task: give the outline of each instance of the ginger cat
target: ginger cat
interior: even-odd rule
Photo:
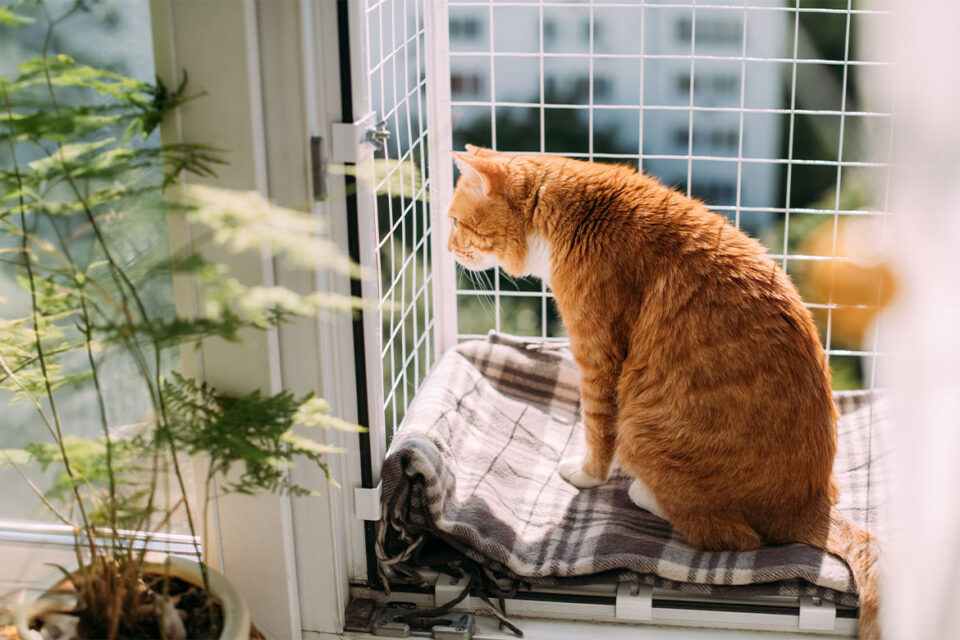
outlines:
[[[707,550],[748,550],[767,544],[806,542],[841,557],[850,565],[860,592],[860,637],[879,638],[877,545],[873,537],[834,508],[837,492],[831,468],[836,451],[836,415],[828,370],[815,326],[792,282],[766,254],[764,247],[697,202],[626,166],[595,164],[558,157],[507,155],[468,145],[469,154],[453,153],[461,172],[448,214],[454,225],[447,246],[466,269],[483,270],[499,265],[511,276],[539,276],[549,284],[570,336],[571,349],[580,370],[587,452],[583,459],[563,460],[558,471],[568,482],[582,489],[605,483],[614,457],[635,479],[628,494],[637,505],[669,521],[694,546]]]

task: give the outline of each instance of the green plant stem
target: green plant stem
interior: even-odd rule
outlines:
[[[18,474],[21,478],[36,495],[47,508],[62,522],[72,528],[77,526],[57,510],[51,502],[44,496],[42,491],[35,484],[23,471],[17,463],[7,454],[6,450],[0,448],[0,454],[5,458],[7,462]]]
[[[129,322],[135,324],[129,310],[123,284],[127,286],[147,327],[152,329],[149,315],[133,284],[113,256],[94,215],[73,178],[63,152],[62,144],[58,140],[57,145],[65,178],[81,204],[98,242],[101,247],[115,277],[123,281],[117,283],[124,305],[124,311]],[[151,398],[155,398],[154,406],[159,408],[159,416],[162,424],[168,425],[161,387],[162,383],[160,346],[153,333],[156,367],[155,373],[156,389],[152,384],[148,384]],[[50,22],[42,55],[47,88],[55,113],[60,114],[48,63],[48,50],[53,28],[60,21],[66,18],[76,7],[57,20]],[[209,592],[209,586],[201,549],[197,540],[196,529],[189,504],[185,502],[185,511],[196,554],[201,566],[205,589]],[[168,429],[162,429],[166,433],[176,477],[180,488],[184,494],[187,490],[180,467],[174,443]],[[155,478],[151,487],[151,504],[155,488]]]
[[[175,512],[186,500],[186,496],[181,496],[173,506],[167,509],[163,519],[155,525],[154,530],[146,533],[144,540],[144,546],[148,546],[153,539],[154,535],[167,525]]]
[[[15,145],[10,141],[11,156],[19,192],[18,201],[21,225],[23,233],[21,241],[30,288],[33,328],[38,358],[50,407],[56,434],[56,442],[63,458],[64,469],[71,481],[72,490],[77,501],[84,527],[87,532],[91,554],[95,557],[96,551],[92,529],[76,483],[76,477],[71,467],[64,443],[62,425],[56,405],[45,357],[40,331],[40,316],[38,306],[35,277],[32,266],[32,260],[29,248],[29,236],[26,219],[26,208],[23,196],[22,177],[17,159]],[[0,87],[8,116],[14,119],[5,84],[0,80]]]
[[[90,317],[87,307],[85,290],[81,287],[80,296],[82,315],[84,321],[83,332],[87,356],[92,375],[104,433],[107,464],[109,491],[109,505],[113,550],[116,555],[119,536],[117,528],[116,495],[116,482],[113,457],[113,446],[104,397],[99,378],[98,368],[93,354],[90,321]]]
[[[2,356],[0,356],[0,367],[7,375],[21,390],[34,406],[43,422],[54,440],[55,442],[57,438],[57,433],[45,412],[39,399],[34,396],[10,367]]]

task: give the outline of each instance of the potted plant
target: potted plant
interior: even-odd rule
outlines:
[[[22,293],[10,300],[0,299],[0,396],[0,402],[29,407],[39,437],[19,448],[0,448],[0,466],[19,475],[41,505],[72,530],[76,565],[62,568],[62,579],[39,601],[0,611],[0,625],[16,623],[23,637],[57,627],[63,638],[161,637],[170,639],[248,637],[249,624],[245,606],[225,579],[205,566],[199,542],[191,560],[148,561],[147,550],[154,536],[180,522],[196,541],[206,516],[214,479],[219,493],[271,491],[301,495],[310,491],[291,482],[287,471],[296,460],[326,467],[325,456],[337,450],[303,433],[311,428],[359,429],[329,415],[327,404],[317,397],[256,393],[231,397],[178,372],[178,349],[210,339],[237,341],[243,331],[268,329],[289,318],[356,309],[357,300],[332,294],[299,295],[282,287],[249,287],[198,250],[171,254],[162,239],[166,215],[186,215],[197,232],[194,247],[209,244],[235,251],[267,250],[310,269],[328,268],[357,278],[359,269],[324,239],[313,215],[274,206],[257,195],[204,188],[179,188],[185,173],[210,178],[226,153],[199,143],[161,144],[153,132],[168,114],[189,98],[184,83],[172,90],[46,52],[20,65],[15,75],[0,78],[0,276],[15,281]],[[176,316],[170,303],[173,276],[193,277],[203,295],[204,312],[196,317]],[[193,503],[188,460],[196,455],[207,461],[206,477],[194,479],[205,498]],[[123,419],[131,407],[117,408],[119,395],[141,401],[145,409],[135,420]],[[78,0],[64,16],[47,16],[46,43],[56,27],[85,6]],[[0,7],[0,28],[13,28],[29,19]],[[180,195],[170,204],[173,186]]]

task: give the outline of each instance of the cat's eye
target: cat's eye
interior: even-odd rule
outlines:
[[[451,218],[453,229],[454,227],[454,230],[458,229],[458,219],[456,218]]]

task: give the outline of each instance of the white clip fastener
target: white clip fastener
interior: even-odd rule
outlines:
[[[641,621],[652,621],[653,595],[653,586],[643,585],[632,582],[619,582],[617,588],[615,614],[616,620]]]
[[[798,629],[805,630],[830,631],[834,629],[836,620],[836,607],[834,603],[825,601],[818,597],[802,596],[798,599],[800,605],[799,612]]]
[[[371,112],[356,121],[351,123],[333,123],[331,130],[331,147],[330,162],[339,163],[357,163],[370,156],[376,147],[374,142],[377,138],[377,134],[373,136],[374,140],[371,140],[370,131],[379,132],[376,112]]]
[[[381,485],[379,484],[374,488],[362,488],[358,487],[354,489],[355,514],[358,519],[366,521],[379,521],[381,518]]]

